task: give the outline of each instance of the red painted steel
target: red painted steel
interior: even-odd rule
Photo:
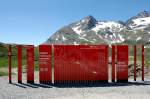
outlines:
[[[27,45],[26,48],[26,57],[27,61],[26,59],[27,71],[27,82],[30,83],[34,83],[34,46],[32,45]]]
[[[78,71],[79,69],[79,63],[80,65],[79,60],[80,56],[79,56],[80,54],[78,50],[79,50],[78,47],[79,46],[67,45],[54,45],[54,77],[55,83],[72,83],[76,81],[74,80],[80,80],[78,79],[79,77]]]
[[[142,45],[142,81],[144,81],[144,45]]]
[[[97,81],[103,81],[108,82],[108,46],[102,45],[90,45],[92,46],[86,45],[81,45],[77,46],[73,45],[54,45],[54,77],[55,83],[87,83]]]
[[[52,83],[52,46],[50,45],[39,45],[39,69],[40,73],[39,71],[39,77],[40,83],[48,83],[46,84],[51,83]]]
[[[100,81],[98,82],[102,81],[101,82],[103,81],[108,82],[108,46],[102,45],[81,45],[80,48],[81,57],[80,62],[81,71],[83,71],[83,74],[80,75],[84,75],[83,76],[82,80],[87,81],[96,81],[94,82],[98,81],[96,82]]]
[[[116,56],[115,58],[116,54],[115,56],[116,50],[116,45],[112,45],[112,82],[115,82],[115,75],[116,71],[115,69],[116,67],[115,68]]]
[[[137,48],[135,44],[134,49],[134,81],[136,81],[136,66],[137,54]]]
[[[117,45],[117,82],[127,82],[128,80],[128,45]]]
[[[22,46],[20,45],[17,46],[18,52],[18,83],[22,83]]]
[[[11,45],[9,45],[8,52],[8,59],[9,71],[9,83],[12,83],[12,59],[11,61],[12,56],[12,52]]]

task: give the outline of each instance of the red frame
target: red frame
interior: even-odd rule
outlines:
[[[144,45],[142,45],[142,81],[144,81]]]
[[[11,45],[9,45],[8,52],[8,59],[9,71],[8,69],[9,73],[9,83],[12,83],[12,59],[11,61],[12,57],[12,50]]]
[[[27,45],[26,48],[26,58],[27,72],[27,83],[34,83],[34,45]]]
[[[137,55],[137,48],[135,44],[134,49],[134,81],[136,81],[136,67]]]
[[[18,83],[22,83],[22,47],[23,46],[19,45],[17,47],[18,51],[17,49],[18,53]]]

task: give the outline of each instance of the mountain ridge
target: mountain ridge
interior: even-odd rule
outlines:
[[[73,45],[82,44],[98,44],[103,43],[107,44],[122,43],[130,41],[130,42],[132,41],[135,43],[139,42],[143,43],[141,40],[144,40],[144,42],[149,43],[150,42],[149,37],[150,39],[150,12],[146,11],[143,11],[132,17],[130,19],[125,22],[121,21],[99,21],[96,19],[91,15],[88,16],[83,18],[80,20],[72,23],[63,27],[57,31],[43,43],[46,44],[75,44]],[[134,37],[134,41],[133,39]],[[144,33],[141,33],[142,32]]]

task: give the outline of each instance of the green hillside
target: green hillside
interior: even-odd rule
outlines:
[[[8,73],[8,46],[4,44],[0,44],[0,76],[5,75],[9,74]],[[12,68],[17,68],[18,63],[17,62],[17,48],[14,44],[12,47]],[[24,47],[22,50],[22,60],[23,72],[25,72],[26,64],[26,52]],[[34,60],[35,66],[35,70],[38,70],[38,48],[35,47],[35,62]]]

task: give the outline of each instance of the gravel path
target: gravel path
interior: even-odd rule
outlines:
[[[13,79],[13,83],[11,84],[8,83],[8,77],[0,77],[0,99],[118,99],[116,98],[125,99],[149,99],[150,95],[150,78],[146,77],[148,78],[143,82],[139,80],[138,82],[133,82],[133,79],[130,80],[130,83],[122,84],[120,83],[116,84],[110,83],[112,84],[104,84],[97,86],[89,87],[91,86],[69,87],[61,87],[41,85],[37,83],[39,82],[37,80],[36,78],[36,83],[35,85],[27,84],[25,82],[25,75],[24,77],[24,83],[22,84],[18,84],[16,79]],[[13,78],[18,78],[15,76],[13,76]]]

